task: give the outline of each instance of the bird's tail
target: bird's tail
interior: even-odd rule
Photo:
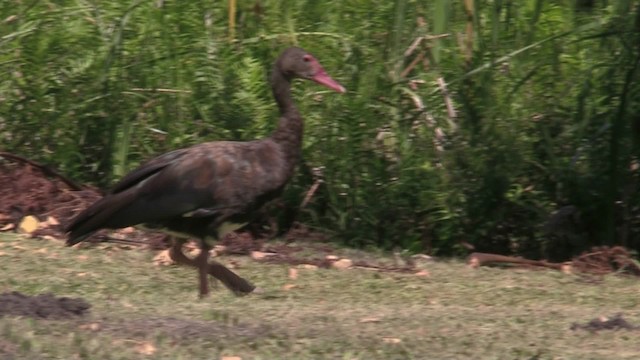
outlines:
[[[115,194],[107,195],[90,206],[79,214],[65,227],[64,231],[69,234],[66,243],[67,246],[72,246],[84,240],[101,228],[115,227],[109,223],[113,222],[112,216],[129,203],[130,194],[126,192]]]

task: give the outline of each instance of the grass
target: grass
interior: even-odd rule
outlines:
[[[590,332],[570,329],[572,322],[585,323],[594,318],[621,313],[631,324],[640,324],[637,279],[609,276],[597,282],[587,282],[573,276],[551,271],[508,270],[491,268],[470,269],[457,260],[426,264],[430,277],[384,273],[354,269],[345,271],[298,269],[298,279],[288,278],[289,266],[260,264],[244,257],[235,259],[240,265],[237,271],[261,287],[264,293],[237,298],[221,287],[206,301],[197,300],[196,272],[189,268],[153,266],[151,252],[108,247],[67,248],[60,242],[0,234],[0,292],[19,291],[29,295],[51,292],[59,296],[82,297],[92,304],[91,313],[84,318],[71,320],[38,320],[16,317],[0,317],[0,357],[39,359],[218,359],[224,356],[238,356],[244,359],[547,359],[632,359],[640,354],[636,333],[629,330]],[[284,284],[295,284],[294,288],[285,290]]]

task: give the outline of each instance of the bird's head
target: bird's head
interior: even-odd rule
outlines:
[[[346,92],[345,88],[329,76],[315,57],[303,49],[296,47],[292,47],[285,50],[281,55],[276,63],[282,73],[289,79],[296,77],[313,81],[337,92],[342,93]]]

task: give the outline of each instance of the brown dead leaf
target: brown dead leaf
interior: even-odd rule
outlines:
[[[56,218],[52,216],[48,216],[47,219],[47,223],[51,226],[59,225],[60,224],[58,220]]]
[[[79,277],[84,277],[90,274],[86,272],[79,272],[81,273],[77,273],[76,276]]]
[[[390,337],[383,337],[382,340],[384,343],[393,344],[398,344],[402,342],[402,340],[398,338]]]
[[[277,255],[274,253],[270,253],[259,251],[252,251],[251,254],[251,258],[255,260],[261,260],[269,256]]]
[[[30,234],[34,232],[39,226],[39,222],[35,216],[29,215],[30,216],[25,216],[21,221],[18,228],[21,232]]]
[[[130,234],[134,232],[135,230],[135,228],[133,227],[127,227],[119,230],[121,234]]]
[[[89,323],[87,324],[81,324],[79,327],[80,329],[85,330],[97,331],[101,329],[101,325],[98,323]]]
[[[148,355],[153,355],[157,350],[157,349],[152,343],[148,342],[142,342],[135,347],[135,351],[139,353],[139,354]]]
[[[381,321],[381,318],[377,317],[367,317],[363,318],[358,322],[363,323],[376,323]]]
[[[159,266],[166,266],[171,265],[175,263],[171,258],[169,254],[169,249],[167,249],[159,252],[153,259],[153,264]]]
[[[44,254],[48,253],[48,249],[46,248],[41,248],[37,250],[36,249],[35,253],[40,254]]]
[[[75,258],[77,258],[77,260],[85,261],[88,260],[89,257],[86,255],[79,255]]]
[[[20,245],[12,245],[12,247],[13,249],[22,251],[27,250],[27,248]]]
[[[6,231],[11,230],[15,228],[15,224],[11,223],[9,223],[7,224],[1,228],[0,227],[0,231]]]
[[[307,264],[302,264],[297,267],[308,270],[317,270],[318,268],[318,266],[317,265]]]
[[[0,251],[0,256],[4,256],[8,254],[7,253],[2,251]]]
[[[238,356],[223,356],[222,355],[221,360],[242,360],[242,358]]]
[[[422,270],[416,273],[414,274],[417,276],[430,277],[430,273],[426,270]]]
[[[340,258],[338,256],[334,255],[328,255],[324,258],[326,258],[326,260],[332,261],[336,261]]]
[[[353,264],[352,260],[348,259],[341,259],[332,263],[332,267],[333,267],[340,270],[344,270],[350,268]]]
[[[297,285],[293,284],[286,284],[284,285],[283,286],[283,290],[288,291],[297,287]]]
[[[293,268],[289,268],[288,273],[288,277],[292,280],[296,280],[298,277],[298,273],[297,269]]]
[[[218,244],[214,246],[213,251],[214,251],[216,255],[214,256],[219,256],[227,253],[228,249],[227,250],[227,246]]]

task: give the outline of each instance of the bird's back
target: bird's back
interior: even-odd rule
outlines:
[[[68,244],[74,244],[81,241],[99,228],[118,228],[140,224],[198,237],[210,236],[222,222],[248,220],[266,202],[277,196],[292,175],[294,164],[290,164],[280,145],[268,138],[263,140],[247,142],[236,142],[226,141],[205,143],[167,153],[153,159],[128,174],[103,198],[77,216],[67,228],[70,233]]]

